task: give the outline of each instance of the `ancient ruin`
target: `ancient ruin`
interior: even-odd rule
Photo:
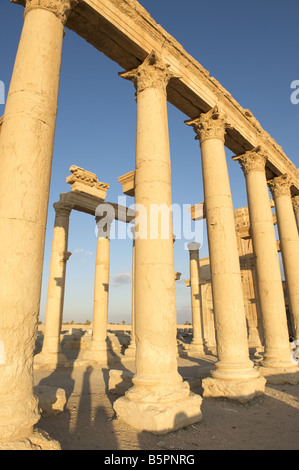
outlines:
[[[71,192],[61,194],[54,208],[56,215],[53,236],[46,319],[41,350],[35,355],[45,236],[63,40],[66,28],[72,30],[124,69],[119,77],[132,82],[132,93],[137,95],[136,168],[119,178],[124,193],[134,198],[135,204],[144,208],[147,217],[133,227],[133,270],[131,339],[123,357],[134,360],[134,371],[123,374],[111,367],[109,388],[114,390],[118,384],[123,392],[112,405],[117,418],[135,429],[161,435],[202,421],[202,402],[206,397],[225,398],[246,404],[265,392],[265,382],[279,384],[299,384],[299,365],[291,361],[290,334],[299,341],[299,236],[299,177],[297,168],[274,140],[261,126],[249,110],[245,109],[142,8],[136,0],[9,0],[25,7],[24,23],[4,114],[0,122],[0,153],[2,161],[0,180],[0,257],[1,261],[0,322],[0,449],[19,448],[60,448],[59,444],[37,428],[40,415],[38,400],[33,385],[33,370],[66,368],[70,365],[61,346],[61,337],[66,265],[71,254],[68,250],[68,230],[70,213],[75,210],[91,214],[100,224],[110,205],[114,214],[97,239],[92,339],[84,354],[83,363],[108,366],[108,314],[110,226],[114,219],[134,223],[139,214],[105,201],[109,184],[99,182],[96,174],[73,165],[67,181],[71,186]],[[204,212],[207,224],[209,259],[199,259],[199,244],[189,243],[190,279],[186,280],[192,300],[192,340],[184,352],[187,358],[214,355],[215,360],[202,378],[202,395],[192,392],[192,386],[178,373],[178,354],[175,281],[180,276],[175,271],[173,250],[174,234],[170,219],[166,238],[159,225],[157,239],[150,238],[150,207],[154,204],[172,205],[170,154],[167,111],[167,99],[186,116],[181,123],[190,127],[190,139],[198,139],[204,190]],[[244,173],[249,207],[234,210],[225,151],[225,146],[233,152]],[[278,249],[281,253],[285,274],[285,289],[281,277]],[[288,327],[285,291],[287,295],[291,333]],[[274,223],[279,227],[279,245],[276,239]],[[257,361],[250,354],[250,348],[256,349]],[[196,205],[189,214],[196,221]],[[97,211],[104,203],[105,214]],[[272,194],[274,203],[270,201],[268,187]]]

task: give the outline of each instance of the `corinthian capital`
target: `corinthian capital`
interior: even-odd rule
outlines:
[[[70,14],[72,10],[81,0],[9,0],[13,3],[22,4],[25,8],[25,15],[29,11],[35,9],[44,9],[50,11],[56,15],[61,21],[65,25]]]
[[[200,117],[193,120],[185,121],[186,125],[192,126],[196,134],[197,134],[196,139],[200,141],[200,143],[208,139],[221,139],[224,143],[225,137],[226,129],[230,127],[226,119],[226,115],[221,115],[217,106],[216,106],[205,114],[201,114]]]
[[[277,198],[277,197],[286,195],[291,197],[291,194],[290,189],[292,185],[292,181],[290,177],[286,174],[282,175],[274,178],[273,179],[268,181],[267,183],[271,192],[273,199]]]
[[[70,214],[72,209],[73,209],[73,206],[69,204],[61,202],[57,202],[53,204],[56,214],[56,217],[69,217]]]
[[[127,72],[123,72],[118,75],[125,79],[132,81],[135,87],[137,92],[137,96],[146,89],[151,88],[162,88],[166,95],[166,90],[168,83],[171,78],[175,78],[174,74],[169,69],[170,66],[166,64],[158,57],[156,52],[152,51],[141,65],[137,68]]]
[[[242,155],[233,157],[233,160],[239,162],[243,171],[245,175],[249,174],[250,172],[259,171],[265,172],[265,170],[267,159],[267,153],[259,146],[247,152]]]

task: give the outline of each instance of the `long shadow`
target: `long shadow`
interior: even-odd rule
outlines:
[[[80,400],[74,428],[70,434],[71,439],[67,446],[70,450],[74,449],[81,450],[105,450],[109,449],[116,450],[118,449],[118,443],[114,434],[113,425],[107,413],[105,406],[92,407],[92,399],[96,399],[97,395],[92,393],[93,388],[91,385],[91,377],[93,373],[96,373],[96,378],[100,369],[96,370],[93,366],[89,366],[85,369],[80,396]]]
[[[53,371],[46,377],[40,380],[38,385],[43,386],[45,385],[56,388],[61,388],[65,391],[66,397],[66,403],[64,411],[62,414],[55,416],[48,416],[46,417],[42,415],[40,420],[36,426],[48,432],[52,438],[57,440],[63,448],[66,437],[69,435],[71,423],[71,415],[70,411],[67,407],[69,399],[73,393],[75,385],[75,381],[72,377],[75,362],[79,354],[80,350],[76,349],[65,351],[67,350],[62,349],[63,355],[64,353],[69,362],[69,367],[58,368]]]
[[[102,369],[103,377],[105,384],[105,390],[108,398],[113,409],[113,404],[120,396],[124,395],[127,390],[133,386],[132,379],[133,374],[131,370],[125,366],[121,359],[125,359],[123,348],[121,350],[121,356],[118,356],[113,350],[112,344],[109,338],[107,336],[108,356],[108,367]],[[118,371],[116,373],[117,375],[119,370],[119,381],[113,389],[109,384],[110,374],[112,370]],[[132,361],[127,361],[130,363],[134,362],[134,358],[132,358]],[[116,415],[114,411],[114,418],[116,418]]]

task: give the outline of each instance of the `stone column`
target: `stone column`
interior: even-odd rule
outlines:
[[[294,211],[295,212],[295,216],[298,230],[299,232],[299,195],[292,198]]]
[[[53,204],[56,213],[53,236],[48,287],[45,325],[44,334],[44,338],[42,352],[34,357],[34,364],[39,367],[44,366],[52,368],[66,363],[67,359],[61,351],[60,335],[63,316],[63,310],[65,287],[66,267],[66,263],[72,253],[67,251],[68,245],[69,218],[72,209],[71,205],[59,202]]]
[[[137,91],[137,142],[136,153],[135,198],[136,221],[135,246],[135,262],[136,354],[136,373],[133,379],[133,387],[122,397],[115,402],[114,407],[118,417],[136,428],[161,434],[178,429],[201,419],[201,397],[190,394],[189,386],[178,373],[177,362],[175,282],[172,221],[171,212],[169,218],[169,229],[166,237],[162,237],[161,226],[165,220],[160,221],[157,237],[150,238],[151,206],[163,204],[167,208],[171,208],[171,177],[166,88],[169,81],[173,76],[168,67],[152,52],[137,69],[120,75],[124,78],[133,81]],[[139,216],[141,212],[146,215],[140,220]]]
[[[193,242],[188,244],[189,255],[190,259],[190,277],[191,297],[192,313],[193,335],[192,341],[188,349],[191,355],[197,354],[201,355],[205,354],[204,350],[203,329],[203,320],[202,316],[201,307],[200,284],[199,285],[200,278],[199,257],[199,253],[200,243]]]
[[[225,133],[227,125],[225,118],[221,116],[217,107],[207,113],[192,121],[186,123],[194,128],[201,146],[203,179],[209,248],[213,297],[217,343],[218,361],[212,373],[212,377],[203,380],[204,396],[219,396],[239,400],[246,401],[264,392],[265,381],[254,368],[249,356],[246,321],[235,227],[234,213],[224,145]]]
[[[265,170],[267,156],[260,146],[240,156],[233,158],[240,163],[245,176],[254,253],[256,257],[256,270],[263,324],[265,353],[260,371],[269,381],[286,382],[294,380],[294,366],[291,361],[284,296],[277,250],[277,245],[270,202]]]
[[[63,0],[58,3],[49,0],[13,0],[26,6],[24,23],[7,100],[0,138],[1,171],[0,176],[0,257],[1,261],[0,280],[1,285],[0,300],[0,341],[5,352],[5,358],[0,365],[0,442],[31,436],[33,426],[39,419],[37,408],[37,401],[33,394],[33,358],[40,298],[44,245],[57,105],[62,47],[65,23],[72,7],[77,1]]]
[[[128,357],[135,357],[136,353],[136,348],[135,327],[135,227],[132,227],[131,230],[133,236],[132,257],[132,303],[131,324],[131,338],[129,346],[126,350],[125,352],[125,356]]]
[[[287,175],[283,175],[268,181],[268,185],[272,194],[275,206],[281,251],[288,294],[291,316],[292,316],[295,338],[297,340],[299,340],[299,241],[298,230],[294,214],[291,196],[291,190],[292,182]]]
[[[91,348],[85,353],[84,358],[103,364],[108,364],[107,335],[108,311],[109,289],[110,254],[110,229],[113,220],[105,218],[105,220],[101,217],[96,217],[97,227],[98,225],[97,243],[95,267],[94,301],[93,310],[93,334]]]

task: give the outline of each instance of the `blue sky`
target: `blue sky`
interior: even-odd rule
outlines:
[[[222,0],[205,1],[201,0],[144,0],[140,2],[163,27],[230,92],[244,108],[249,108],[262,125],[282,147],[290,159],[299,167],[299,136],[298,129],[299,106],[291,103],[291,83],[299,78],[298,44],[299,34],[298,26],[299,4],[297,0],[230,0],[226,2]],[[67,29],[64,42],[57,123],[54,152],[45,249],[40,318],[44,320],[54,217],[53,203],[58,200],[60,193],[69,191],[70,187],[65,182],[70,166],[74,164],[96,173],[99,180],[110,184],[106,200],[116,202],[123,192],[117,177],[134,169],[136,124],[136,107],[133,85],[119,77],[120,67]],[[92,319],[94,269],[96,242],[93,217],[73,211],[70,222],[69,249],[73,254],[68,262],[66,284],[64,320],[84,321]],[[169,104],[169,124],[172,172],[173,203],[191,205],[203,200],[200,151],[192,130],[184,125],[185,115]],[[111,240],[111,283],[109,305],[109,320],[115,322],[130,321],[131,301],[131,285],[130,281],[132,246],[131,240]],[[4,82],[7,93],[23,21],[23,8],[6,0],[1,0],[0,11],[0,81]],[[231,161],[231,153],[226,151],[233,198],[235,208],[247,205],[244,179],[239,165]],[[178,322],[191,321],[190,291],[179,281],[176,285]],[[189,278],[189,258],[184,246],[185,240],[177,240],[174,246],[175,270],[182,273],[182,279]],[[204,233],[200,257],[208,257],[208,249]],[[4,105],[0,105],[0,115],[4,114]],[[130,205],[134,202],[128,196],[126,204]]]

